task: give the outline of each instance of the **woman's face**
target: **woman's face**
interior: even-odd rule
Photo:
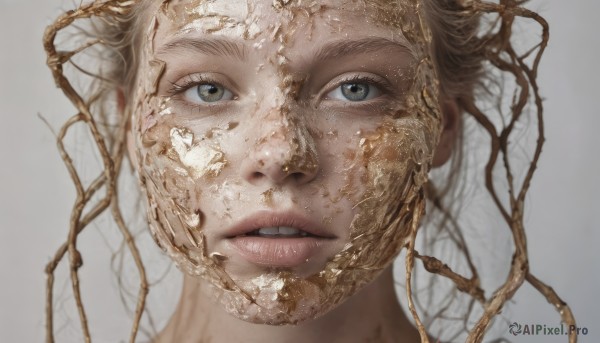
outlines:
[[[243,320],[274,324],[294,323],[323,314],[365,285],[389,264],[404,245],[412,227],[418,220],[423,199],[422,189],[438,137],[440,123],[435,76],[427,52],[428,33],[412,1],[394,5],[346,0],[314,1],[197,0],[193,1],[165,1],[147,10],[148,26],[143,32],[142,53],[133,108],[133,140],[139,176],[148,201],[148,216],[153,236],[184,271],[207,282],[227,311]]]

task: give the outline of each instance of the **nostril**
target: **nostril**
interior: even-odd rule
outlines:
[[[308,182],[314,178],[318,169],[312,161],[317,159],[311,159],[310,162],[292,160],[286,155],[282,155],[280,159],[272,157],[279,154],[262,152],[258,156],[252,155],[245,159],[241,167],[241,171],[245,180],[254,185],[261,185],[266,182],[274,184],[282,184],[288,181],[299,185]],[[267,154],[269,158],[255,158],[259,156],[262,157]]]
[[[300,172],[293,172],[295,173],[291,173],[290,175],[294,180],[298,182],[302,180],[305,176],[306,175]]]
[[[263,174],[259,172],[254,172],[252,175],[252,179],[259,179],[263,177]]]

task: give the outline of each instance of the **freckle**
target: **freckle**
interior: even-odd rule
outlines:
[[[351,149],[346,149],[343,154],[344,157],[348,160],[354,160],[356,156],[356,151]]]
[[[227,128],[227,130],[232,130],[236,128],[239,124],[239,122],[229,122]]]

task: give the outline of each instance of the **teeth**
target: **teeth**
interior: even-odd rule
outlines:
[[[264,228],[260,228],[258,231],[259,234],[264,235],[278,235],[279,233],[279,228],[277,227],[266,227]]]
[[[257,232],[259,235],[268,236],[307,236],[307,233],[291,227],[279,226],[281,227],[266,227],[258,229]]]
[[[279,233],[282,235],[296,235],[300,233],[300,230],[290,227],[281,226],[280,228],[279,226]]]

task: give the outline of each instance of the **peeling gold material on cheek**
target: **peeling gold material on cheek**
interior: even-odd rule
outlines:
[[[193,228],[197,228],[200,226],[201,222],[201,212],[199,211],[194,212],[196,213],[187,214],[184,216],[185,220],[185,224],[189,227]]]
[[[164,73],[166,68],[166,64],[164,61],[153,59],[148,62],[149,67],[148,76],[150,80],[154,80],[146,85],[150,87],[145,90],[145,92],[148,96],[154,96],[157,92],[159,83]]]
[[[141,169],[140,173],[146,181],[146,193],[150,204],[149,221],[153,236],[158,243],[183,271],[191,275],[200,276],[215,286],[215,295],[224,291],[234,292],[247,301],[251,300],[244,290],[240,289],[223,268],[223,263],[227,260],[226,256],[217,252],[210,253],[206,244],[206,239],[201,229],[203,222],[203,213],[198,207],[201,190],[193,169],[185,165],[193,166],[197,164],[194,149],[197,145],[191,132],[184,128],[176,128],[168,129],[170,124],[166,123],[151,130],[157,142],[147,154],[154,161]],[[208,161],[216,162],[209,157]]]
[[[205,143],[193,143],[193,133],[187,129],[173,128],[170,133],[170,137],[172,146],[182,164],[190,170],[194,178],[200,178],[206,175],[211,176],[218,176],[227,163],[222,152],[215,146],[211,146]]]
[[[290,0],[273,0],[272,7],[279,11],[281,10],[292,1]]]
[[[209,256],[216,264],[220,265],[228,259],[227,256],[224,255],[218,252],[212,252]]]
[[[153,59],[153,41],[158,23],[156,20],[149,30],[148,41],[142,59],[147,67],[141,74],[149,77],[139,79],[136,110],[138,114],[136,127],[138,146],[136,154],[138,158],[140,179],[148,201],[148,220],[153,237],[157,243],[176,263],[184,271],[192,275],[201,275],[223,289],[236,290],[236,286],[217,263],[222,260],[209,255],[202,229],[204,222],[204,214],[199,208],[202,191],[196,180],[200,177],[210,177],[217,176],[227,163],[223,154],[217,146],[195,142],[193,134],[187,129],[177,128],[171,116],[172,112],[168,104],[171,99],[156,96],[158,86],[165,70],[165,62]],[[243,290],[237,290],[243,296]]]

